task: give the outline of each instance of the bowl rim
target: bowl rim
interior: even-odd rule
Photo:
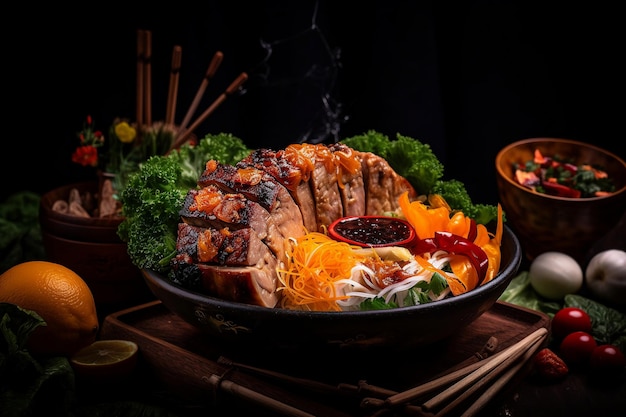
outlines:
[[[519,240],[510,227],[504,224],[505,235],[512,240],[511,246],[513,250],[510,261],[492,280],[478,288],[463,294],[424,304],[383,310],[361,311],[308,311],[266,307],[225,300],[191,290],[171,282],[167,277],[157,272],[147,269],[142,269],[142,273],[147,280],[158,280],[157,284],[171,292],[183,292],[186,298],[197,304],[206,304],[208,299],[214,308],[225,311],[234,309],[261,317],[262,316],[280,316],[284,318],[337,319],[338,315],[347,320],[352,320],[374,315],[378,318],[385,318],[408,314],[417,314],[421,311],[441,309],[450,304],[459,304],[476,297],[476,290],[483,288],[483,292],[488,292],[491,288],[502,284],[498,277],[502,278],[508,276],[512,279],[515,271],[519,269],[522,257],[522,251]]]
[[[614,159],[622,165],[626,170],[626,162],[620,157],[612,152],[600,147],[581,141],[571,139],[543,137],[529,138],[516,141],[505,146],[496,154],[495,163],[496,170],[500,177],[508,183],[516,188],[538,197],[560,201],[583,202],[602,200],[613,198],[623,193],[626,193],[626,183],[623,187],[611,194],[606,196],[579,198],[563,197],[537,193],[519,184],[511,178],[511,176],[503,171],[500,165],[500,161],[505,153],[518,146],[532,143],[553,142],[570,144],[591,149],[604,154]]]

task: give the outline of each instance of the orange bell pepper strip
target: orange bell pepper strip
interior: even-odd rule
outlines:
[[[416,231],[418,238],[423,239],[433,237],[436,231],[446,230],[449,219],[449,212],[446,207],[429,208],[420,201],[415,201],[411,202],[408,197],[408,192],[404,192],[399,198],[399,204],[405,217]]]
[[[503,223],[502,208],[500,204],[498,204],[498,212],[497,214],[498,218],[495,235],[487,242],[483,244],[484,234],[480,236],[481,242],[477,242],[478,238],[474,242],[481,247],[486,254],[489,261],[486,275],[481,285],[493,279],[497,274],[499,272],[501,259],[501,244],[503,232]],[[483,225],[484,230],[486,230]]]
[[[459,292],[457,286],[453,286],[449,283],[451,291],[454,295],[458,295],[461,293],[469,291],[477,287],[479,280],[478,274],[476,269],[465,255],[453,255],[452,256],[449,262],[450,267],[456,276],[462,283],[466,291]]]
[[[547,158],[543,156],[539,149],[535,149],[534,153],[533,157],[534,155],[533,161],[537,164],[541,165],[546,163],[549,160]]]
[[[472,225],[472,220],[460,211],[455,213],[450,219],[447,226],[446,230],[452,233],[463,237],[468,238]]]

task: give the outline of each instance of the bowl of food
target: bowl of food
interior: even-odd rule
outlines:
[[[499,273],[489,282],[466,293],[419,305],[390,309],[363,311],[306,311],[292,310],[276,307],[272,308],[225,300],[187,289],[173,282],[165,276],[150,270],[142,270],[147,284],[155,295],[170,310],[188,322],[199,328],[214,342],[232,346],[246,347],[255,346],[262,349],[286,351],[306,348],[343,351],[391,348],[399,349],[421,346],[442,340],[466,326],[492,307],[517,272],[522,258],[519,242],[509,228],[505,226],[501,246],[501,263]]]
[[[426,345],[442,340],[465,327],[492,307],[517,272],[521,261],[521,249],[515,234],[505,225],[500,207],[471,204],[457,182],[439,189],[442,167],[428,146],[405,136],[392,140],[372,132],[337,144],[292,144],[281,150],[258,149],[233,164],[211,159],[205,164],[194,189],[185,188],[181,200],[179,188],[164,201],[174,215],[170,221],[161,215],[155,225],[154,204],[148,204],[147,217],[132,217],[131,200],[123,200],[129,220],[136,219],[134,231],[167,230],[166,243],[177,245],[146,261],[145,251],[138,251],[146,284],[164,306],[201,331],[214,344],[227,345],[229,352],[239,349],[263,353],[311,350],[315,352],[400,349]],[[130,181],[123,195],[161,196],[165,193],[146,193],[144,176],[141,181]],[[136,248],[147,249],[147,239],[138,240]],[[342,238],[332,238],[338,230],[343,230]],[[170,257],[166,266],[162,260],[167,253]]]
[[[626,162],[618,156],[608,151],[584,142],[558,138],[532,138],[511,143],[499,151],[495,160],[499,196],[508,224],[519,239],[526,257],[531,260],[541,253],[555,251],[568,254],[584,265],[593,246],[616,226],[624,214],[626,205]]]

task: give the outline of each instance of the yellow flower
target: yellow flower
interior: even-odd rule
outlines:
[[[115,133],[121,142],[126,143],[132,143],[136,136],[137,136],[135,128],[131,126],[126,122],[119,122],[115,127]]]

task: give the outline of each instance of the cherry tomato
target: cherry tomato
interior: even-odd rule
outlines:
[[[582,331],[575,331],[575,332],[568,334],[562,341],[560,345],[560,356],[564,359],[566,363],[576,365],[588,362],[594,349],[596,348],[597,343],[593,337],[589,333]]]
[[[554,316],[551,323],[552,335],[558,339],[562,339],[569,334],[578,331],[583,331],[591,334],[592,325],[590,317],[584,310],[576,307],[566,307],[558,311]]]
[[[607,344],[599,345],[592,351],[590,359],[590,367],[592,371],[606,375],[616,375],[623,371],[626,366],[626,358],[619,348],[613,345]]]

